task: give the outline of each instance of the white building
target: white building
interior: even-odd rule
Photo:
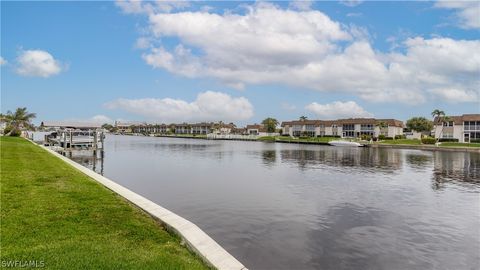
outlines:
[[[352,118],[348,119],[328,120],[299,120],[284,122],[282,122],[282,134],[296,137],[303,136],[308,136],[312,137],[321,136],[336,136],[348,138],[355,138],[364,135],[375,137],[382,135],[386,137],[391,137],[393,138],[398,135],[403,135],[403,121],[392,119],[357,118]],[[381,128],[377,125],[383,121],[387,127]]]
[[[449,116],[450,121],[446,122],[440,122],[438,117],[434,119],[434,130],[433,130],[435,138],[444,139],[456,139],[460,142],[464,143],[475,142],[480,142],[480,114],[464,114],[460,116]]]

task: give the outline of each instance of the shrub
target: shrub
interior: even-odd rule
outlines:
[[[441,138],[440,137],[439,142],[458,142],[459,140],[455,138]]]
[[[393,137],[385,137],[385,140],[393,140]]]
[[[364,140],[369,141],[372,137],[373,136],[369,135],[363,134],[365,135],[361,135],[361,139]]]
[[[406,139],[406,136],[404,135],[395,135],[395,139]]]
[[[4,135],[8,135],[6,134],[10,133],[9,136],[15,137],[19,137],[21,134],[21,130],[13,128],[12,126],[7,126],[4,130]]]
[[[434,144],[436,143],[436,139],[431,137],[425,137],[421,139],[423,145],[424,144]]]
[[[8,134],[12,129],[12,127],[10,126],[6,126],[4,129],[4,135]]]
[[[381,134],[381,135],[378,136],[378,139],[381,140],[385,140],[386,136]]]
[[[480,143],[480,139],[472,139],[471,138],[470,143]]]

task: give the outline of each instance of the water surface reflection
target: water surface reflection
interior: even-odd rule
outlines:
[[[87,166],[103,169],[104,175],[196,223],[250,269],[479,269],[480,231],[480,155],[475,153],[451,152],[433,152],[410,150],[366,148],[342,148],[323,146],[162,138],[107,136],[103,165],[85,157],[74,159]]]

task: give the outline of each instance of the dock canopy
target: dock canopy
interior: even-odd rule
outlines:
[[[102,124],[89,122],[83,122],[63,121],[44,121],[40,123],[42,127],[63,128],[85,129],[94,129],[101,128]]]

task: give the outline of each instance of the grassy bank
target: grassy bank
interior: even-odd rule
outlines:
[[[159,135],[159,137],[168,137],[185,138],[194,138],[203,139],[207,138],[207,135],[203,134],[173,134],[171,135],[166,134],[162,135]]]
[[[379,144],[392,145],[428,145],[433,146],[435,145],[427,144],[422,144],[420,140],[416,139],[398,139],[394,140],[387,140],[379,142]],[[471,148],[472,147],[480,147],[480,143],[468,143],[448,142],[441,142],[439,146],[437,147],[467,147]]]
[[[327,143],[330,141],[334,140],[338,140],[340,138],[334,137],[310,137],[294,138],[287,136],[278,136],[274,138],[276,138],[276,141],[289,142],[296,142],[315,143]]]
[[[0,216],[1,220],[1,261],[34,261],[43,262],[46,268],[63,269],[207,269],[201,260],[181,245],[179,238],[170,234],[149,216],[133,206],[85,175],[77,171],[49,153],[25,140],[18,138],[0,137],[1,149],[1,192],[0,196],[1,206]]]
[[[378,143],[383,144],[389,144],[398,145],[402,144],[407,145],[420,145],[422,144],[420,140],[416,139],[396,139],[394,140],[387,140],[381,141]]]

